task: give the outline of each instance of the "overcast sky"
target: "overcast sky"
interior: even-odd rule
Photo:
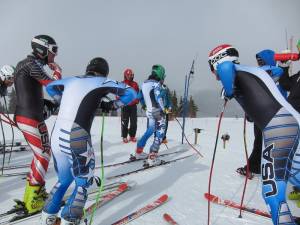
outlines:
[[[30,42],[33,36],[40,34],[48,34],[56,40],[59,47],[59,54],[56,61],[62,66],[64,76],[83,74],[88,61],[92,58],[98,56],[106,58],[110,66],[110,77],[120,81],[123,77],[123,70],[128,67],[134,69],[136,80],[140,83],[148,76],[153,64],[161,64],[165,66],[167,75],[166,82],[170,88],[182,93],[184,88],[184,77],[189,71],[192,61],[196,56],[195,73],[191,83],[190,93],[205,101],[206,96],[201,96],[201,93],[219,92],[220,86],[210,73],[207,61],[207,56],[210,50],[220,44],[227,43],[234,45],[239,51],[241,64],[255,65],[255,54],[262,49],[269,48],[279,52],[286,48],[286,29],[289,37],[294,35],[294,51],[296,42],[300,37],[300,29],[299,25],[300,17],[300,0],[150,0],[23,0],[0,0],[0,31],[1,35],[0,48],[0,64],[15,64],[26,56],[31,51]],[[294,73],[300,69],[299,62],[294,65]]]

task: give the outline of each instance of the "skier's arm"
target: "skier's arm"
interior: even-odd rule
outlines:
[[[161,87],[159,84],[155,86],[154,91],[155,99],[159,105],[162,111],[164,111],[164,103],[162,93]]]
[[[296,83],[300,75],[299,73],[297,74],[295,74],[290,77],[289,74],[289,69],[288,67],[286,68],[281,68],[283,69],[283,73],[281,77],[279,79],[279,83],[282,87],[284,90],[289,91],[290,91],[290,90],[294,83]]]
[[[60,80],[54,81],[50,83],[46,86],[46,90],[49,95],[58,103],[60,103],[62,95],[63,89],[65,85],[67,79],[62,79],[64,80]]]
[[[278,81],[283,74],[283,69],[281,67],[273,66],[268,66],[266,67],[264,66],[260,67],[263,69],[271,75],[271,77],[275,83]]]
[[[44,69],[42,65],[38,62],[37,62],[33,64],[30,70],[30,76],[37,80],[40,83],[45,86],[49,84],[51,82],[55,80],[51,78],[50,77]]]
[[[227,98],[232,98],[234,94],[234,85],[236,73],[235,67],[233,63],[228,61],[222,63],[217,66],[218,76],[224,88],[225,93]]]
[[[117,96],[120,97],[116,100],[114,100],[114,106],[116,109],[121,107],[125,105],[127,105],[137,98],[137,96],[136,91],[132,88],[126,85],[123,92],[122,92]]]
[[[142,107],[146,107],[145,101],[143,95],[142,90],[140,90],[137,95],[137,99],[138,97],[140,104],[141,102]]]

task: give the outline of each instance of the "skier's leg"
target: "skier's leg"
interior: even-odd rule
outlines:
[[[51,147],[50,149],[48,130],[44,121],[38,121],[28,118],[21,116],[16,116],[16,122],[19,128],[22,132],[25,138],[32,150],[34,155],[31,165],[31,169],[30,173],[28,177],[30,184],[35,185],[45,185],[45,180],[44,180],[48,167],[51,156]]]
[[[124,106],[121,110],[121,124],[122,136],[123,138],[127,138],[128,133],[128,129],[129,117],[130,116],[129,113],[129,108],[126,106]]]
[[[33,213],[39,211],[43,208],[47,194],[45,188],[45,177],[48,167],[51,156],[51,148],[50,150],[48,131],[46,125],[43,121],[38,121],[25,117],[16,115],[15,120],[19,128],[22,132],[32,151],[34,156],[31,165],[31,170],[27,178],[26,186],[24,195],[23,200],[25,204],[26,209],[28,213]]]
[[[143,149],[144,148],[146,144],[148,139],[153,135],[155,128],[155,120],[153,118],[149,117],[150,118],[147,118],[149,122],[149,123],[148,127],[146,131],[143,135],[138,141],[137,144],[137,148]]]
[[[75,124],[72,129],[70,140],[66,140],[66,142],[69,142],[71,147],[73,162],[72,166],[73,174],[75,178],[75,188],[61,214],[63,219],[69,221],[76,223],[82,218],[83,214],[83,210],[85,203],[87,199],[87,188],[92,184],[94,175],[95,162],[94,151],[93,152],[90,136],[86,131],[79,126]]]
[[[131,139],[135,137],[136,136],[137,124],[137,106],[135,105],[131,106],[130,107],[130,124],[129,135],[131,138]]]
[[[166,139],[167,141],[166,136],[168,128],[169,118],[169,114],[166,114],[165,116],[166,120],[165,129],[163,140],[164,143],[168,143],[167,142]]]
[[[291,162],[298,144],[299,134],[299,126],[297,121],[289,112],[282,108],[277,113],[265,128],[263,132],[264,138],[265,148],[262,153],[262,160],[261,171],[263,184],[262,188],[263,196],[267,205],[271,212],[273,223],[276,225],[293,225],[295,224],[287,203],[286,202],[286,188],[290,170],[291,170]]]
[[[166,121],[164,116],[161,116],[160,118],[155,121],[155,137],[153,143],[150,148],[150,152],[154,152],[158,153],[160,145],[162,141],[165,134]]]
[[[249,167],[250,171],[256,173],[256,174],[260,174],[261,157],[262,149],[262,133],[260,129],[254,123],[254,133],[255,139],[253,145],[253,150],[249,158]]]

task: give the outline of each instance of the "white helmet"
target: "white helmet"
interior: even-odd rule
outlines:
[[[0,78],[2,81],[7,80],[9,80],[13,78],[14,76],[14,72],[15,70],[13,66],[8,65],[4,65],[0,70]]]
[[[208,61],[212,72],[217,70],[217,65],[218,65],[225,61],[231,61],[235,63],[238,63],[239,54],[237,50],[233,47],[232,46],[227,44],[223,44],[218,46],[211,51],[209,55],[209,61]]]

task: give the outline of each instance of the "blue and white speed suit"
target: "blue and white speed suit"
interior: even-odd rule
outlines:
[[[141,103],[146,105],[146,115],[149,120],[149,125],[146,131],[142,137],[138,140],[137,144],[137,148],[144,148],[149,137],[155,132],[155,137],[153,143],[150,148],[150,152],[158,152],[161,142],[164,137],[166,120],[163,112],[164,108],[164,104],[163,100],[161,84],[157,81],[152,79],[147,79],[142,85],[141,90],[141,94],[140,98]]]
[[[256,125],[263,131],[264,146],[265,148],[262,153],[261,174],[262,172],[262,193],[269,210],[271,213],[274,225],[296,225],[286,202],[286,190],[287,182],[290,181],[296,186],[300,186],[300,163],[299,134],[299,127],[300,117],[297,111],[287,102],[278,89],[271,77],[267,75],[265,71],[257,67],[252,67],[234,64],[230,60],[217,65],[217,73],[226,92],[226,96],[230,98],[234,97],[240,104],[248,116],[251,117]]]
[[[62,211],[61,215],[65,220],[77,222],[83,216],[83,210],[87,197],[87,189],[93,182],[95,163],[95,159],[91,141],[90,129],[93,121],[95,112],[98,107],[102,97],[106,96],[107,94],[112,93],[121,97],[113,103],[116,106],[126,105],[136,98],[136,93],[133,89],[126,85],[103,77],[85,75],[67,78],[50,83],[47,87],[47,92],[56,100],[60,99],[60,108],[52,134],[51,145],[53,152],[54,164],[58,179],[57,183],[53,188],[43,210],[47,213],[52,214],[57,213],[60,209],[62,199],[70,184],[75,180],[75,187],[73,192]],[[58,91],[58,86],[63,92]]]

